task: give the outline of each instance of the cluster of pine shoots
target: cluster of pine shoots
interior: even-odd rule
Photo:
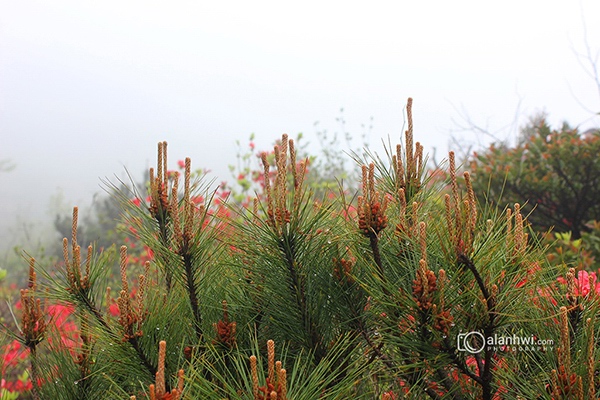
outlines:
[[[183,175],[168,169],[166,142],[159,143],[157,167],[150,170],[148,188],[112,189],[122,209],[124,225],[132,234],[131,245],[101,249],[87,242],[83,251],[77,240],[78,209],[74,207],[72,237],[63,239],[64,260],[57,265],[39,265],[31,258],[28,288],[21,290],[20,324],[11,334],[28,352],[28,375],[32,385],[29,396],[34,399],[307,399],[595,399],[598,395],[598,295],[593,291],[584,292],[574,269],[550,267],[518,204],[502,211],[477,202],[469,172],[460,173],[452,151],[443,170],[428,168],[422,144],[413,142],[412,99],[406,108],[408,126],[402,145],[387,149],[387,161],[367,152],[363,160],[359,193],[351,193],[341,185],[338,191],[317,199],[309,182],[309,159],[298,159],[294,141],[283,135],[271,153],[261,153],[260,186],[248,207],[215,200],[209,184],[192,172],[191,159],[185,159]],[[554,284],[560,274],[567,280],[566,291]],[[131,255],[145,248],[146,258]],[[55,309],[60,306],[65,314],[58,318]],[[275,361],[275,343],[279,349],[279,359]]]

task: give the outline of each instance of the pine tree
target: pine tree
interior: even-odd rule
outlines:
[[[262,189],[250,203],[223,204],[192,172],[190,159],[184,160],[183,177],[168,169],[166,142],[159,143],[157,167],[150,170],[147,196],[139,190],[114,190],[135,242],[148,248],[149,260],[132,259],[126,246],[98,249],[91,244],[82,249],[77,236],[78,209],[74,208],[70,238],[63,239],[63,262],[57,266],[41,266],[30,260],[28,288],[22,291],[19,330],[10,334],[28,350],[31,399],[121,398],[126,399],[424,399],[597,399],[597,320],[600,286],[581,271],[547,264],[518,202],[502,210],[477,202],[472,174],[458,175],[453,153],[449,154],[447,181],[427,170],[423,147],[413,140],[412,102],[409,98],[404,144],[387,150],[387,161],[374,155],[361,167],[362,177],[356,197],[340,187],[338,195],[317,197],[306,182],[307,160],[298,160],[294,141],[284,135],[274,149],[274,161],[263,153]]]

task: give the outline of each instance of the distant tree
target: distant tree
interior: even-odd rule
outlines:
[[[94,205],[91,216],[83,219],[79,234],[81,244],[86,246],[93,242],[97,247],[104,248],[111,246],[114,240],[119,236],[122,241],[124,237],[120,237],[118,230],[121,220],[120,212],[118,208],[118,203],[112,198],[107,195],[99,195],[95,195]],[[56,213],[54,223],[55,230],[59,233],[60,237],[70,238],[71,234],[72,224],[70,215]]]
[[[111,190],[117,189],[124,193],[130,193],[132,201],[135,196],[132,188],[135,187],[145,193],[145,188],[148,177],[145,173],[142,182],[133,182],[127,183],[119,180],[117,183],[106,182],[107,193],[95,193],[89,213],[83,217],[79,227],[78,237],[82,246],[87,246],[92,243],[98,248],[105,249],[111,246],[115,243],[120,243],[126,240],[129,235],[127,229],[123,221],[121,206],[118,199],[111,195]],[[72,228],[72,214],[60,212],[55,214],[54,223],[55,230],[61,238],[65,237],[70,239]]]
[[[589,130],[582,134],[565,123],[559,130],[552,129],[547,123],[544,115],[532,118],[522,130],[516,146],[511,147],[505,143],[495,143],[482,153],[474,153],[471,165],[472,173],[476,176],[474,188],[478,196],[487,196],[488,200],[503,206],[515,203],[521,203],[526,214],[533,211],[529,218],[535,230],[541,231],[553,228],[561,232],[571,232],[574,239],[580,238],[582,233],[590,230],[588,223],[593,220],[600,220],[600,164],[600,129]]]
[[[0,162],[0,172],[8,172],[15,168],[15,164],[14,164],[8,159],[1,159]]]

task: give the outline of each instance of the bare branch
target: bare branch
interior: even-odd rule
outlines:
[[[487,137],[496,143],[506,144],[511,136],[517,136],[519,129],[519,121],[522,114],[521,110],[522,98],[517,92],[518,100],[512,121],[492,131],[489,127],[489,121],[484,127],[473,120],[463,105],[459,108],[450,102],[458,116],[458,120],[453,118],[452,121],[457,129],[450,130],[450,143],[454,149],[462,149],[461,154],[457,154],[461,164],[466,163],[471,155],[475,144],[466,142],[463,138],[457,137],[456,133],[470,133],[475,134],[476,142],[477,147],[482,147],[486,144],[482,142],[482,137]]]
[[[599,100],[600,100],[600,73],[598,67],[600,56],[600,48],[593,55],[592,47],[590,44],[588,35],[587,26],[582,5],[580,3],[581,13],[581,17],[583,33],[583,45],[584,49],[583,53],[576,50],[574,45],[571,42],[571,49],[576,58],[576,60],[586,75],[594,82]],[[591,108],[588,107],[579,100],[569,84],[569,90],[572,96],[576,101],[585,111],[595,115],[600,115],[600,111],[595,111]]]

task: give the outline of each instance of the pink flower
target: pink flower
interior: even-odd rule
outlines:
[[[592,289],[596,293],[600,293],[600,283],[597,283],[597,277],[595,272],[589,273],[584,270],[578,272],[576,283],[576,295],[587,296]]]
[[[183,160],[179,160],[177,163],[179,168],[182,169],[186,168],[185,167],[185,162]]]
[[[597,276],[595,272],[589,273],[584,270],[580,270],[582,271],[578,271],[577,276],[575,282],[575,296],[581,296],[585,297],[589,294],[591,290],[600,295],[600,282],[597,281]],[[567,283],[566,279],[562,276],[557,278],[557,281],[562,284],[566,285]]]

